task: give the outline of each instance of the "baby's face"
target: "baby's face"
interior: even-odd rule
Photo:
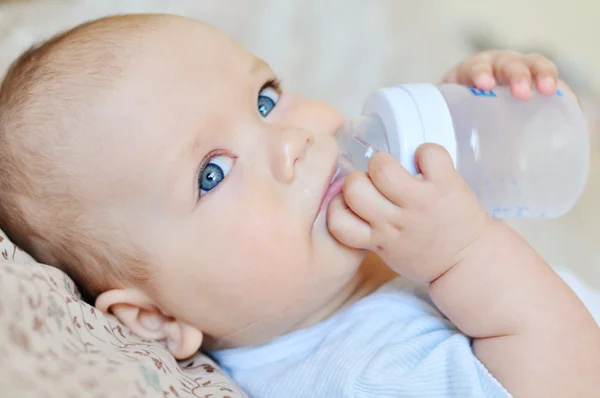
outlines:
[[[95,187],[111,204],[110,216],[124,228],[135,243],[150,253],[153,282],[146,290],[164,312],[192,324],[211,336],[224,339],[253,330],[268,341],[269,335],[284,332],[317,311],[349,283],[361,262],[362,254],[342,246],[328,233],[323,198],[335,167],[337,152],[334,133],[342,121],[340,113],[328,105],[280,91],[273,82],[274,74],[268,66],[216,31],[200,24],[178,20],[176,24],[162,28],[145,41],[124,82],[97,112],[96,118],[118,123],[102,132],[102,170],[94,178]]]

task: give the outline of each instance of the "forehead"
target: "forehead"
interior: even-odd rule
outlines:
[[[203,147],[203,139],[227,130],[232,121],[231,112],[242,104],[249,105],[257,79],[250,77],[270,73],[266,65],[229,38],[211,27],[191,21],[186,20],[182,23],[169,23],[154,31],[146,37],[131,67],[111,101],[111,123],[116,123],[117,134],[110,134],[122,163],[118,168],[153,178],[173,181],[168,175],[160,176],[154,174],[174,169],[180,171],[181,167],[172,167],[173,162],[184,162],[194,148]],[[185,168],[196,167],[187,164]]]
[[[182,125],[189,125],[200,119],[206,121],[206,117],[199,117],[206,109],[215,109],[215,102],[224,101],[227,95],[235,99],[234,92],[239,81],[248,75],[248,71],[256,61],[255,57],[231,39],[212,27],[187,19],[179,18],[167,20],[145,35],[138,51],[131,55],[132,61],[112,98],[114,102],[113,112],[119,115],[119,119],[136,124],[145,131],[144,136],[162,129],[179,130]]]
[[[229,37],[211,26],[192,20],[183,19],[182,22],[175,20],[170,20],[146,36],[143,42],[141,54],[141,66],[153,66],[157,68],[168,68],[174,71],[186,72],[191,71],[196,75],[210,81],[211,74],[219,72],[233,73],[254,60],[253,56],[240,45]]]
[[[175,107],[181,110],[187,105],[196,109],[206,101],[213,101],[218,98],[222,98],[228,94],[233,94],[241,79],[247,79],[249,71],[257,67],[256,58],[233,40],[212,27],[185,18],[181,23],[177,21],[170,21],[146,36],[134,62],[135,66],[129,70],[129,75],[126,80],[124,92],[139,102],[146,102],[147,106],[161,106],[167,109]]]

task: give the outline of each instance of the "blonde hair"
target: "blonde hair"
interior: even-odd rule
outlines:
[[[109,89],[122,74],[123,64],[134,51],[141,28],[152,27],[152,18],[142,16],[132,17],[123,16],[100,19],[78,26],[26,51],[11,65],[0,86],[0,226],[14,242],[41,262],[60,268],[73,278],[86,298],[90,300],[103,291],[125,281],[143,284],[148,278],[144,252],[129,245],[124,232],[104,221],[101,212],[90,208],[78,195],[76,170],[72,170],[67,159],[74,151],[68,144],[86,131],[74,131],[77,124],[69,121],[76,120],[90,97],[101,90]]]

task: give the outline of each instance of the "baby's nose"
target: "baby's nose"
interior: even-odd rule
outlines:
[[[333,106],[321,101],[307,98],[298,95],[290,94],[293,105],[286,115],[286,124],[311,131],[316,135],[333,135],[344,122],[344,118],[340,111]]]
[[[275,178],[280,182],[288,184],[292,182],[295,176],[295,170],[296,162],[304,157],[313,143],[314,138],[312,133],[307,130],[299,128],[284,128],[279,132],[274,140],[275,144],[272,153],[271,167]]]

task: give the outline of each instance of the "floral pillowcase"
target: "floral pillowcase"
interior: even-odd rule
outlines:
[[[120,397],[190,397],[235,398],[248,396],[219,370],[211,359],[200,353],[183,362],[177,362],[160,343],[145,340],[134,335],[113,317],[102,314],[81,300],[73,281],[60,270],[36,262],[8,240],[5,234],[0,231],[0,396],[5,397]]]

